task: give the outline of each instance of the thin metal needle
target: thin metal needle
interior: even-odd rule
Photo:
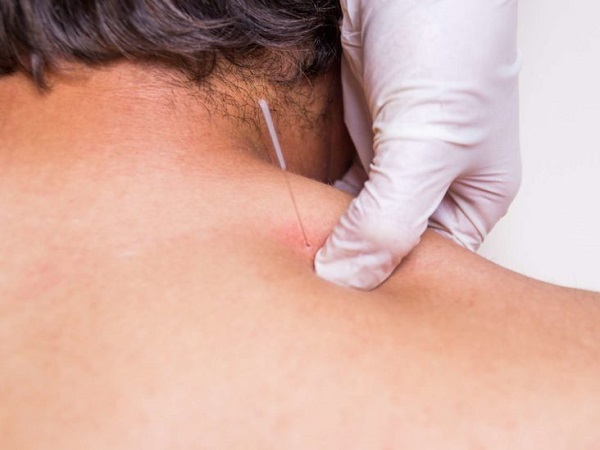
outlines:
[[[310,245],[304,225],[302,221],[297,202],[288,175],[286,162],[283,153],[268,104],[264,99],[259,100],[259,105],[263,113],[278,160],[280,166],[283,172],[297,218],[304,240],[305,246],[310,247]]]

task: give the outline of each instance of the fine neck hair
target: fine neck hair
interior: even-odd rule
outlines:
[[[228,150],[219,150],[220,156],[241,150],[265,161],[270,161],[271,140],[266,132],[258,101],[263,98],[269,103],[293,171],[324,182],[339,174],[339,168],[332,168],[333,175],[323,169],[324,163],[318,160],[328,155],[314,151],[323,146],[339,118],[340,94],[337,72],[333,71],[312,81],[276,84],[233,67],[229,71],[225,69],[199,85],[172,71],[157,66],[123,62],[100,69],[72,66],[52,76],[50,91],[40,91],[22,74],[0,78],[0,94],[5,110],[1,124],[8,133],[13,145],[4,147],[33,147],[34,141],[45,148],[44,157],[50,157],[53,147],[63,143],[60,153],[64,155],[67,150],[77,152],[94,144],[108,151],[126,143],[157,156],[167,146],[174,154],[189,151],[189,157],[198,158],[208,146],[213,158],[218,151],[212,148],[225,143]],[[49,147],[46,138],[50,133],[54,146]],[[124,151],[119,156],[126,159],[129,153]]]

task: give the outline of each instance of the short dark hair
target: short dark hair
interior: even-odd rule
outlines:
[[[219,60],[241,67],[253,69],[266,68],[263,73],[278,78],[285,77],[288,81],[302,77],[314,77],[327,71],[339,59],[340,50],[338,24],[341,14],[339,0],[0,0],[0,76],[20,72],[29,74],[40,87],[45,87],[48,73],[56,70],[60,62],[77,62],[92,66],[96,66],[123,59],[163,64],[181,71],[197,82],[212,74]]]

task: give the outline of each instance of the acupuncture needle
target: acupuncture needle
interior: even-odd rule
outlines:
[[[304,240],[305,246],[311,248],[304,225],[302,221],[297,201],[292,188],[287,169],[287,166],[273,120],[268,103],[263,99],[259,100],[259,105],[263,113],[278,161],[279,165],[283,172],[284,176],[290,195],[296,215]]]

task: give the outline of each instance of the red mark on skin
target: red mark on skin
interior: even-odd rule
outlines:
[[[310,245],[306,245],[304,234],[297,221],[290,219],[273,231],[274,238],[295,254],[299,255],[309,263],[312,268],[315,256],[318,251],[324,244],[332,229],[324,229],[311,221],[307,222],[306,227],[306,236]]]

